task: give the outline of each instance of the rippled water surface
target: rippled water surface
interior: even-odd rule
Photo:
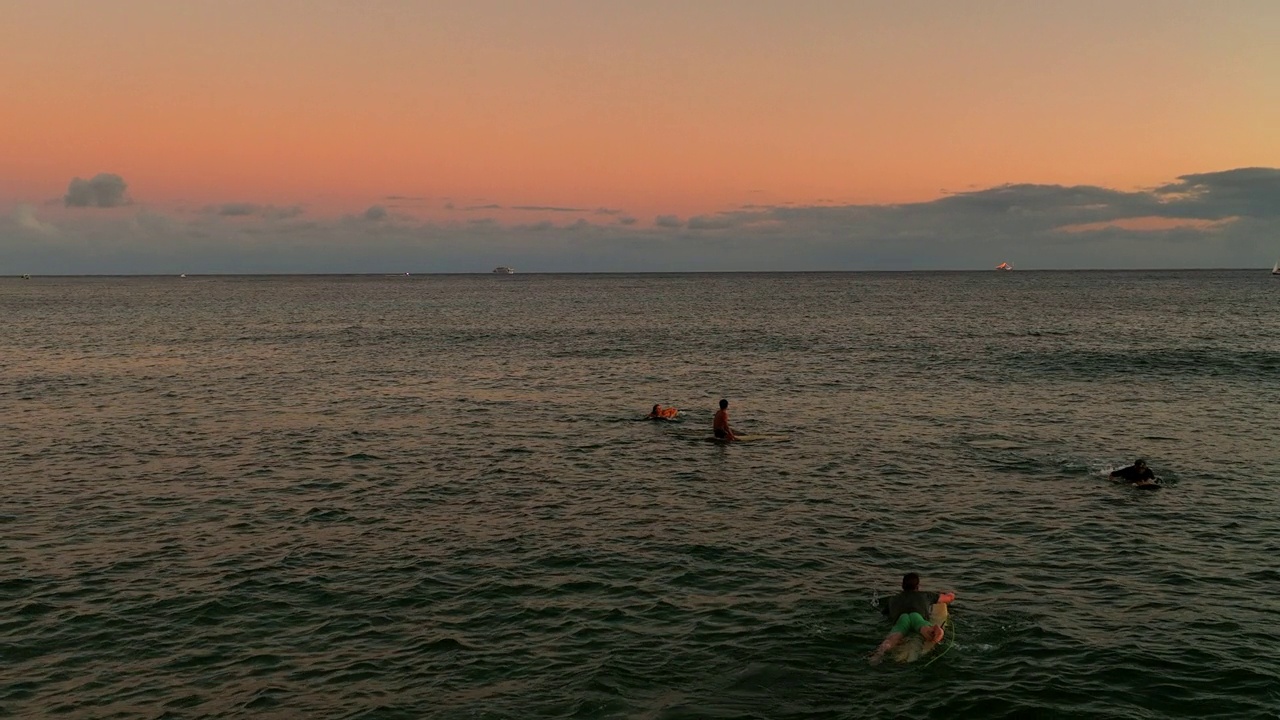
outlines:
[[[0,471],[0,716],[85,718],[447,718],[1274,717],[1280,705],[1280,498],[1280,283],[1262,272],[988,273],[331,277],[55,278],[0,279]],[[953,645],[929,664],[869,666],[865,657],[888,630],[873,604],[913,569],[932,590],[955,590]],[[1109,484],[1105,471],[1145,456],[1167,485],[1147,493]],[[706,441],[713,409],[724,396],[738,431],[768,438],[726,446]],[[638,421],[657,402],[682,408],[680,423]]]

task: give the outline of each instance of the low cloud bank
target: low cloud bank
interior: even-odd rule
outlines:
[[[623,210],[595,211],[555,206],[519,206],[522,210],[546,212],[547,218],[506,225],[490,218],[443,223],[410,221],[375,204],[356,216],[333,220],[303,219],[301,208],[239,203],[212,206],[191,218],[140,210],[136,215],[73,213],[64,218],[38,218],[27,204],[0,217],[0,263],[29,273],[294,272],[485,272],[499,264],[531,271],[904,270],[917,269],[985,269],[1007,260],[1020,269],[1235,267],[1270,266],[1280,249],[1280,168],[1243,168],[1220,172],[1189,174],[1150,190],[1124,191],[1094,186],[1014,184],[948,195],[928,202],[891,205],[754,206],[688,218],[661,214],[645,225]],[[113,207],[127,202],[124,182],[117,176],[100,175],[89,181],[74,179],[65,204],[74,207]]]

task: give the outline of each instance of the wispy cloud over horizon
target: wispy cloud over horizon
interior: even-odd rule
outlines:
[[[516,265],[530,271],[609,271],[983,269],[1008,260],[1020,268],[1102,268],[1239,267],[1269,264],[1280,251],[1280,169],[1255,167],[1185,175],[1151,189],[1126,191],[1091,185],[1011,184],[952,193],[930,201],[899,204],[752,205],[683,219],[673,214],[659,215],[646,226],[621,210],[606,213],[563,206],[474,206],[488,210],[517,209],[535,218],[509,223],[492,216],[451,223],[391,215],[382,203],[338,219],[304,218],[302,208],[246,202],[211,205],[194,217],[142,208],[131,214],[67,212],[63,217],[38,218],[29,203],[17,205],[0,218],[0,263],[26,272],[63,273],[484,271],[497,264]],[[104,194],[108,204],[122,197],[122,184],[107,183],[121,191]],[[588,213],[569,222],[555,221],[565,214]]]
[[[283,206],[265,205],[248,202],[235,202],[216,205],[205,206],[204,213],[232,218],[240,218],[257,217],[272,220],[281,220],[295,218],[305,213],[303,207],[299,205]]]
[[[584,208],[547,206],[523,205],[511,206],[510,209],[520,211],[544,212],[561,213],[585,213],[590,211]]]
[[[29,204],[18,204],[13,209],[11,215],[18,227],[43,235],[50,235],[58,233],[55,225],[39,220],[35,208]]]

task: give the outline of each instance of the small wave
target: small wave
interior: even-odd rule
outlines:
[[[318,508],[312,508],[304,515],[304,521],[311,522],[332,522],[352,519],[352,516],[344,510],[340,509]]]
[[[20,616],[29,617],[43,615],[58,610],[58,608],[43,602],[36,601],[27,604],[18,609],[15,614]]]
[[[463,650],[471,649],[466,644],[452,637],[445,637],[416,646],[416,651],[429,652],[441,652]]]

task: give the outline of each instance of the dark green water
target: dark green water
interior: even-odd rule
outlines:
[[[0,476],[0,716],[89,718],[813,718],[908,717],[1053,718],[1275,717],[1280,703],[1280,571],[1280,282],[1261,272],[1218,272],[185,278],[0,279]],[[867,666],[866,656],[888,630],[873,605],[913,569],[930,589],[956,591],[954,645],[932,664]],[[718,398],[727,396],[736,428],[780,439],[727,446],[704,442]],[[1105,471],[1145,456],[1168,486],[1145,493],[1108,483]],[[680,423],[637,422],[655,401],[683,408]]]

